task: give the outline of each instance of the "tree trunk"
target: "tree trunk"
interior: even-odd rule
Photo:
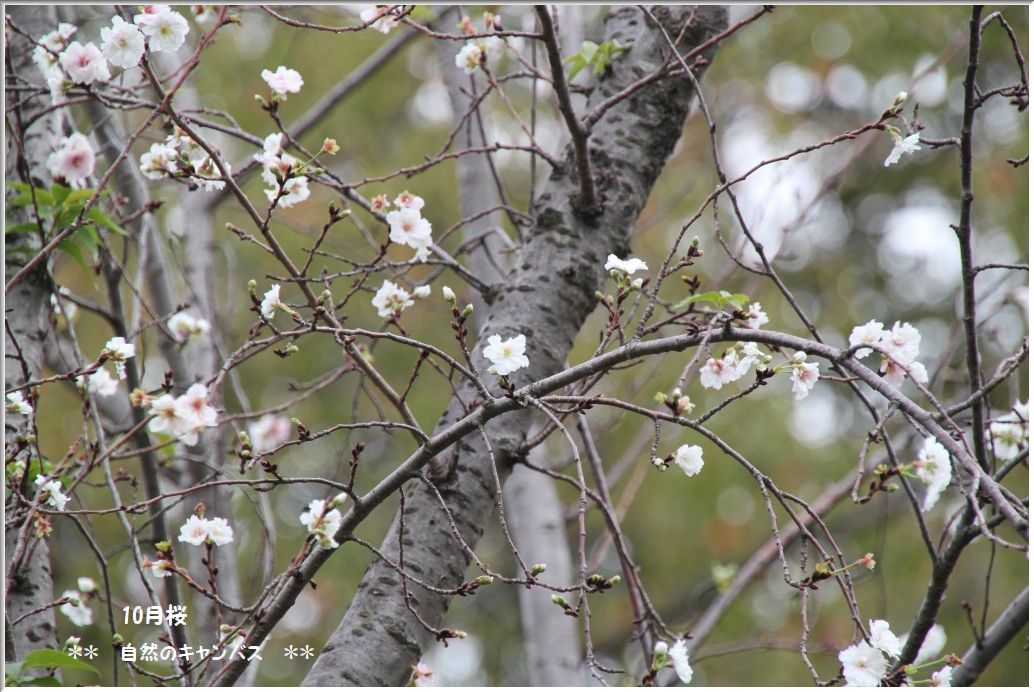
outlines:
[[[579,189],[572,146],[565,151],[566,170],[554,172],[533,208],[535,221],[507,282],[498,289],[474,354],[481,371],[486,370],[480,346],[489,335],[527,335],[530,367],[510,377],[516,387],[559,371],[577,333],[596,303],[594,296],[605,280],[604,264],[608,253],[626,254],[630,233],[666,160],[680,136],[693,92],[687,79],[678,78],[653,82],[612,108],[596,125],[588,145],[601,207],[592,215],[578,211]],[[432,636],[407,609],[397,572],[380,561],[371,564],[346,614],[302,685],[403,685]],[[474,546],[493,514],[496,488],[488,463],[496,463],[503,478],[509,473],[513,455],[533,421],[530,408],[503,415],[487,426],[495,458],[490,460],[479,438],[466,439],[437,459],[431,473],[465,541]],[[439,587],[454,588],[462,582],[469,558],[453,535],[436,495],[423,483],[411,483],[406,493],[405,570]],[[614,61],[612,72],[603,75],[589,100],[591,107],[659,67],[668,51],[665,37],[634,7],[613,8],[606,22],[605,37],[630,47]],[[672,37],[678,36],[689,17],[696,17],[679,47],[695,46],[727,25],[727,11],[720,7],[671,6],[653,9]],[[436,627],[443,620],[449,599],[410,585],[411,603],[426,622]],[[388,555],[398,555],[398,514],[381,549]],[[463,404],[454,398],[439,426],[448,426],[463,416]],[[468,401],[477,398],[476,388],[464,382],[459,394]]]

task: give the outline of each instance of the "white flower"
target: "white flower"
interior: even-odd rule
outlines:
[[[431,290],[430,286],[426,285],[415,286],[412,293],[413,297],[420,299],[426,298],[431,295]]]
[[[751,366],[760,365],[762,370],[765,368],[766,355],[760,349],[756,343],[752,342],[738,342],[737,347],[740,352],[740,359],[741,363],[747,363],[744,369],[744,374]]]
[[[117,336],[112,338],[104,345],[110,359],[116,361],[124,361],[135,356],[135,346],[127,342],[122,336]]]
[[[287,441],[291,433],[291,424],[287,418],[273,414],[265,414],[256,421],[249,423],[248,432],[254,451],[259,454],[268,452]]]
[[[217,426],[217,411],[209,405],[208,390],[204,384],[195,383],[182,395],[177,397],[175,405],[177,417],[182,420],[186,431],[195,433],[204,428]],[[187,435],[185,439],[188,445],[196,444],[196,435]]]
[[[280,298],[280,292],[281,286],[278,284],[273,284],[269,290],[264,295],[260,308],[262,316],[268,320],[273,318],[277,310],[281,310],[287,312],[293,312]]]
[[[126,69],[136,66],[140,61],[145,51],[145,38],[137,27],[125,21],[116,14],[112,19],[112,27],[101,27],[102,50],[105,57],[114,65]]]
[[[84,45],[74,40],[61,54],[59,61],[61,66],[72,81],[76,83],[91,84],[96,81],[105,81],[111,78],[107,63],[101,51],[91,41]]]
[[[939,670],[932,673],[931,678],[934,687],[952,687],[952,666],[944,666]]]
[[[415,666],[413,676],[413,683],[414,687],[434,686],[434,672],[430,667],[420,662]]]
[[[949,454],[945,448],[931,436],[925,442],[919,453],[919,458],[914,464],[916,475],[927,487],[923,508],[924,512],[929,511],[937,502],[941,493],[949,486],[951,479],[951,466]]]
[[[630,276],[641,270],[645,271],[649,270],[647,264],[638,258],[632,257],[626,260],[622,260],[613,254],[609,254],[605,266],[605,270],[609,271],[614,270],[618,270],[626,275]]]
[[[756,302],[749,305],[747,312],[748,316],[747,323],[748,327],[752,329],[758,329],[763,325],[769,322],[769,318],[766,312],[762,308],[760,303]]]
[[[865,324],[854,327],[849,336],[849,345],[853,347],[860,344],[875,346],[879,345],[884,333],[884,327],[883,323],[875,320],[871,320]],[[861,348],[856,351],[856,357],[863,358],[872,353],[872,349],[866,348]]]
[[[196,515],[192,514],[181,527],[178,539],[181,542],[199,546],[203,544],[208,538],[208,525],[205,519]]]
[[[476,42],[470,40],[461,49],[455,58],[455,63],[456,67],[463,69],[465,73],[469,75],[474,73],[479,69],[484,53],[483,48]]]
[[[310,502],[308,510],[300,515],[300,521],[308,530],[309,534],[315,537],[321,548],[337,548],[338,544],[334,537],[340,526],[342,518],[340,512],[336,509],[326,510],[327,504],[325,500],[315,499]]]
[[[704,388],[720,389],[723,385],[737,380],[749,371],[754,362],[752,357],[741,359],[736,349],[734,348],[726,351],[721,359],[713,358],[708,359],[700,371],[700,377],[701,383]]]
[[[419,211],[423,208],[425,203],[422,197],[414,195],[407,190],[399,194],[394,201],[395,206],[401,209],[411,209]]]
[[[386,216],[386,220],[389,225],[389,238],[393,242],[414,248],[419,252],[429,247],[432,242],[432,227],[430,222],[422,217],[419,210],[411,208],[405,208],[390,212]]]
[[[920,136],[918,132],[907,137],[903,138],[895,132],[891,132],[895,143],[892,150],[884,162],[884,166],[887,167],[898,162],[900,158],[903,154],[911,154],[922,149],[918,141]]]
[[[860,642],[840,652],[838,657],[843,666],[843,672],[847,686],[856,687],[875,687],[879,685],[887,669],[887,662],[880,650],[864,642]]]
[[[690,446],[683,444],[677,449],[675,457],[675,462],[685,473],[689,477],[695,476],[702,470],[704,463],[702,456],[702,448],[697,445]]]
[[[21,390],[7,394],[6,399],[7,399],[6,410],[9,413],[13,413],[28,416],[33,413],[33,407],[25,400]]]
[[[217,546],[225,545],[233,541],[234,537],[233,529],[229,525],[226,519],[218,517],[207,520],[207,539]]]
[[[456,296],[454,292],[451,288],[447,286],[443,286],[442,291],[443,298],[447,301],[452,302],[456,301]]]
[[[304,83],[299,71],[280,65],[274,73],[267,69],[262,70],[261,76],[275,94],[283,98],[289,93],[299,93]]]
[[[798,352],[794,358],[795,362],[792,366],[790,374],[792,385],[792,391],[797,401],[806,397],[819,379],[819,367],[817,363],[807,363],[802,360],[807,356],[802,352]]]
[[[156,417],[151,419],[148,425],[148,430],[153,433],[163,433],[173,437],[178,437],[185,424],[178,414],[175,398],[168,394],[152,399],[150,413]]]
[[[995,456],[1001,460],[1013,459],[1027,442],[1027,425],[1022,422],[1014,422],[1006,418],[991,422],[989,426],[989,432]],[[1016,418],[1015,414],[1012,418]]]
[[[101,367],[88,377],[88,388],[90,392],[102,397],[108,397],[113,395],[117,392],[119,380],[113,377],[106,368]]]
[[[368,23],[373,22],[368,26],[386,35],[398,23],[392,11],[395,5],[358,5],[355,9],[362,8],[359,12],[360,20],[364,23]]]
[[[196,174],[189,179],[196,184],[204,191],[218,191],[225,188],[226,183],[222,173],[210,157],[207,156],[194,163],[194,173]],[[226,162],[223,165],[228,175],[230,172],[230,164]],[[291,206],[297,201],[303,201],[302,199],[298,199],[290,203],[283,206]],[[304,181],[307,189],[307,181],[300,179]],[[309,197],[306,192],[305,197]]]
[[[67,590],[62,593],[61,598],[70,598],[74,601],[62,604],[59,609],[61,613],[65,615],[70,619],[72,623],[78,627],[85,627],[91,625],[93,621],[93,614],[91,609],[82,602],[82,595],[79,591],[71,590]]]
[[[379,317],[386,318],[398,317],[405,308],[412,306],[414,302],[408,292],[392,282],[384,280],[371,302],[377,310]]]
[[[187,22],[182,16],[163,5],[147,6],[153,8],[164,8],[164,12],[160,9],[150,12],[145,8],[145,12],[134,16],[134,21],[148,38],[148,48],[153,52],[170,51],[176,51],[182,46],[189,31],[189,26]]]
[[[45,78],[53,74],[58,61],[58,56],[68,44],[69,40],[77,31],[77,27],[66,23],[60,23],[57,30],[45,34],[39,39],[39,43],[33,51],[33,61]],[[63,73],[58,69],[57,74],[63,77]]]
[[[895,322],[892,328],[882,334],[879,345],[889,356],[902,365],[907,365],[918,357],[921,338],[920,333],[908,323]]]
[[[63,488],[59,479],[48,480],[42,475],[37,475],[35,479],[35,485],[40,488],[45,498],[45,502],[59,511],[63,511],[69,499],[69,497],[63,493]]]
[[[693,671],[688,659],[688,655],[686,643],[684,639],[678,639],[668,650],[668,655],[671,659],[676,674],[683,684],[688,684],[692,681]]]
[[[97,584],[92,578],[86,577],[79,577],[77,580],[78,589],[81,593],[86,594],[92,593],[98,590]]]
[[[279,183],[274,187],[264,190],[268,200],[272,202],[277,199],[277,206],[285,208],[290,208],[299,203],[308,199],[311,193],[309,188],[308,179],[304,177],[293,177],[284,182],[282,192]]]
[[[928,631],[920,647],[915,659],[914,663],[918,665],[931,660],[936,657],[944,647],[946,643],[946,633],[943,626],[934,623]],[[900,639],[902,647],[907,640],[908,635],[903,635]]]
[[[869,620],[870,635],[870,639],[873,645],[888,655],[895,658],[900,655],[902,648],[902,644],[898,637],[891,632],[888,621],[883,620]]]
[[[668,654],[669,647],[666,642],[662,641],[658,641],[655,645],[654,650],[654,656],[664,656]]]
[[[150,569],[154,577],[166,577],[173,576],[174,572],[172,569],[173,566],[171,562],[167,560],[162,560],[155,562],[146,561],[143,567]]]
[[[493,364],[487,369],[491,373],[504,376],[530,365],[530,361],[525,354],[526,340],[524,335],[520,334],[505,341],[497,334],[489,336],[487,345],[483,350],[483,356]]]
[[[196,318],[185,311],[181,311],[172,316],[167,322],[167,326],[176,341],[182,343],[196,336],[202,336],[208,333],[210,329],[210,324],[205,318]]]
[[[911,362],[902,367],[900,367],[891,361],[883,360],[883,369],[884,379],[893,386],[900,388],[906,380],[906,370],[912,379],[920,383],[926,383],[928,380],[928,374],[924,365],[918,361]]]
[[[80,133],[75,133],[63,139],[59,148],[49,155],[47,162],[48,168],[53,177],[64,179],[73,187],[83,187],[88,177],[93,174],[96,157],[87,138]]]
[[[151,145],[148,151],[141,155],[139,163],[141,171],[146,178],[153,180],[159,180],[177,172],[178,153],[175,148],[164,143],[156,142]]]

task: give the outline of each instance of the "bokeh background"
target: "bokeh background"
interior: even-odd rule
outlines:
[[[776,260],[776,266],[830,343],[843,345],[852,326],[872,319],[909,321],[923,333],[921,359],[943,398],[959,399],[965,386],[959,322],[959,258],[951,224],[957,220],[959,176],[955,149],[925,150],[885,169],[891,136],[877,133],[764,170],[736,189],[749,221]],[[724,43],[702,84],[719,127],[721,154],[732,176],[764,158],[825,139],[873,120],[904,90],[910,93],[928,137],[958,136],[969,7],[780,7]],[[617,498],[635,483],[623,525],[654,603],[675,629],[686,629],[717,592],[715,569],[740,563],[770,536],[766,511],[749,474],[706,442],[680,429],[664,429],[661,449],[701,443],[708,465],[692,480],[647,470],[652,427],[598,408],[591,416],[608,469],[626,468],[611,490]],[[436,152],[455,121],[442,75],[446,69],[432,41],[421,37],[336,108],[304,140],[311,148],[333,136],[343,149],[328,165],[348,181],[387,173]],[[280,108],[289,124],[388,39],[372,31],[339,35],[288,28],[253,7],[239,7],[241,25],[223,29],[191,80],[202,105],[230,112],[243,129],[261,137],[275,129],[252,97],[266,89],[258,73],[281,64],[300,70],[306,85]],[[793,402],[784,376],[713,419],[713,429],[786,489],[811,500],[853,468],[870,419],[844,386],[823,381],[805,401]],[[799,600],[776,565],[742,595],[694,660],[695,684],[754,685],[811,684],[795,646],[800,632]],[[886,618],[895,632],[906,632],[927,584],[930,568],[910,510],[899,492],[863,506],[842,503],[828,518],[846,555],[877,554],[878,570],[854,575],[863,618]],[[1028,168],[1007,163],[1028,153],[1028,117],[1002,99],[993,99],[976,117],[974,245],[977,263],[1028,261]],[[440,684],[519,684],[527,682],[515,588],[495,584],[451,605],[446,625],[467,631],[470,637],[426,652]],[[287,644],[322,646],[345,610],[371,555],[353,543],[335,554],[268,641],[255,684],[297,685],[308,665],[279,655]],[[679,228],[715,185],[704,120],[696,108],[632,238],[634,254],[657,267]],[[992,550],[983,540],[967,550],[953,578],[938,620],[948,631],[948,651],[962,654],[973,640],[961,601],[981,607],[991,560],[990,618],[1029,581],[1025,556]],[[249,224],[240,207],[230,201],[216,213],[219,323],[227,344],[238,344],[253,323],[245,283],[281,273],[272,260],[222,230],[223,223]],[[986,272],[977,282],[985,370],[1016,349],[1029,330],[1026,273]],[[277,457],[282,472],[342,478],[346,449],[361,438],[368,445],[358,483],[367,488],[412,448],[408,435],[336,435]],[[307,339],[300,357],[281,359],[268,352],[240,368],[241,380],[255,409],[291,397],[290,386],[311,381],[340,364],[340,350],[328,339]],[[803,335],[805,330],[768,282],[735,268],[716,240],[716,225],[707,213],[693,230],[706,254],[693,269],[706,288],[747,293],[767,309],[773,328]],[[422,196],[437,234],[460,218],[454,166],[451,161],[418,176],[360,188],[365,196],[410,190]],[[603,662],[634,666],[638,649],[629,642],[630,614],[623,586],[592,600],[594,645]],[[811,600],[812,652],[820,673],[830,678],[838,668],[835,653],[853,637],[843,600],[833,588],[822,588]],[[262,538],[251,492],[232,493],[236,541],[216,555],[242,572],[246,603],[263,586],[254,579]],[[42,391],[40,418],[44,453],[59,459],[80,429],[80,402],[73,391],[51,386]],[[668,389],[686,360],[676,354],[615,375],[601,389],[649,406],[655,391]],[[97,572],[81,535],[70,522],[57,521],[52,540],[56,593]],[[119,607],[143,602],[121,529],[110,515],[87,521],[110,556]],[[294,555],[305,535],[297,517],[316,489],[288,485],[270,497],[278,528],[277,570]],[[355,378],[345,377],[290,411],[313,430],[353,417]],[[281,215],[275,231],[297,253],[322,225],[332,193],[315,187],[311,200]],[[1005,33],[996,25],[986,30],[979,79],[984,89],[1015,81],[1015,60]],[[453,348],[445,304],[433,298],[408,309],[403,322],[413,335]],[[174,264],[187,263],[179,240],[193,229],[185,227],[175,184],[155,183],[151,194],[168,201],[158,215]],[[1027,685],[1026,636],[1020,635],[980,679],[982,684]],[[528,162],[524,153],[497,157],[516,207],[528,204]],[[422,425],[434,427],[448,390],[431,382],[414,390],[410,403]],[[378,365],[404,383],[415,354],[386,342],[374,350]],[[487,101],[489,139],[519,141],[520,133],[497,97]],[[56,267],[57,280],[82,296],[96,296],[101,284],[69,260]],[[604,8],[564,9],[561,22],[576,22],[584,38],[599,39]],[[371,252],[354,228],[342,224],[326,245],[331,251],[369,258]],[[104,324],[80,310],[77,327],[87,353],[98,352],[110,336]],[[486,9],[500,13],[507,28],[533,28],[529,7],[466,6],[473,19]],[[483,560],[506,572],[511,558],[497,531],[490,528],[479,548]],[[295,18],[338,24],[355,20],[344,8],[285,8]],[[61,640],[74,633],[110,652],[98,604],[95,625],[81,631],[60,615]],[[1027,399],[1027,367],[991,398],[999,409]],[[537,116],[541,141],[553,151],[563,140],[561,123],[548,105]],[[605,319],[599,310],[584,327],[570,361],[591,355]],[[961,501],[951,490],[927,518],[936,537]],[[165,367],[151,341],[140,354],[147,384],[156,386]],[[395,507],[377,510],[358,534],[378,544]],[[350,308],[349,325],[378,328],[381,324],[366,298]],[[233,162],[246,161],[255,149],[229,137],[212,138]],[[999,9],[1028,46],[1028,8],[1012,6]],[[731,391],[704,391],[694,377],[689,393],[701,411]],[[530,104],[530,82],[512,81],[506,89],[520,109]],[[717,227],[734,249],[744,240],[723,209]],[[723,645],[761,639],[773,647],[718,656]],[[83,506],[109,506],[101,486],[78,494]],[[156,640],[155,627],[124,630],[129,641]],[[99,15],[78,30],[93,41],[107,20]],[[1026,468],[1016,471],[1009,487],[1026,497]],[[178,527],[193,503],[172,508],[169,527]],[[907,459],[922,442],[912,434],[898,451]],[[598,571],[617,574],[618,562],[610,551]],[[355,221],[383,235],[367,214],[356,210]],[[590,516],[593,544],[603,533],[598,514]],[[226,410],[240,411],[240,402],[226,389]],[[260,182],[252,178],[244,189],[260,200]],[[377,415],[367,401],[360,401],[358,417]],[[550,456],[568,456],[563,444],[550,442]],[[732,9],[734,21],[756,9],[741,5]],[[561,490],[574,518],[575,494]],[[192,632],[198,642],[211,642],[214,633]],[[446,282],[469,297],[457,277]],[[419,8],[417,18],[443,8]],[[512,57],[497,69],[514,69]],[[663,293],[677,298],[678,284]]]

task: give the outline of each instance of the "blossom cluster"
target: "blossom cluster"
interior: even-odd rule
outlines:
[[[393,200],[396,209],[387,213],[385,219],[389,226],[389,238],[392,242],[410,247],[416,250],[415,260],[426,261],[433,243],[431,222],[421,215],[421,211],[424,206],[424,199],[405,190]],[[378,211],[388,207],[387,200],[383,195],[373,201],[373,208]]]
[[[141,155],[139,162],[141,173],[150,180],[158,180],[166,178],[184,178],[190,183],[205,191],[215,191],[222,190],[226,184],[222,174],[209,155],[193,139],[177,128],[164,142],[156,142],[151,145],[148,151]],[[223,163],[228,175],[230,171],[229,164]]]
[[[184,311],[180,311],[173,315],[167,322],[167,328],[177,342],[184,343],[192,338],[204,336],[210,331],[210,325],[208,320],[194,316]]]
[[[87,599],[91,598],[97,593],[97,586],[95,581],[88,577],[80,577],[77,581],[77,589],[65,590],[61,595],[61,600],[68,599],[68,602],[64,603],[59,607],[59,611],[67,617],[76,627],[85,627],[93,624],[93,611],[86,603]]]
[[[206,428],[217,426],[217,411],[209,403],[207,386],[197,382],[183,394],[177,397],[165,394],[151,401],[150,413],[154,416],[148,425],[148,430],[153,433],[160,433],[168,435],[188,445],[193,445],[197,443],[199,433]]]
[[[274,202],[280,207],[289,208],[308,199],[310,195],[309,182],[305,176],[298,173],[299,160],[285,152],[283,145],[283,132],[269,134],[263,141],[263,152],[254,156],[254,160],[262,165],[262,180],[268,186],[264,191],[269,201]]]
[[[895,322],[891,329],[885,330],[882,322],[871,320],[865,324],[855,327],[849,335],[849,343],[850,347],[871,346],[880,350],[883,355],[880,366],[880,372],[888,383],[896,387],[901,387],[906,378],[906,374],[917,382],[924,383],[928,381],[928,376],[925,366],[917,360],[921,338],[920,332],[908,323]],[[873,352],[873,348],[857,348],[856,357],[865,358]]]
[[[377,310],[379,316],[386,319],[397,319],[403,310],[415,304],[413,298],[427,298],[432,291],[428,285],[415,286],[412,293],[388,280],[384,280],[381,287],[377,291],[371,302]]]
[[[299,518],[301,523],[307,528],[308,532],[316,541],[319,547],[328,549],[337,548],[338,544],[334,537],[340,527],[342,519],[341,512],[334,507],[344,501],[344,495],[340,495],[330,502],[320,499],[314,499],[309,503],[307,511],[301,514]]]
[[[254,451],[259,454],[269,452],[285,442],[290,438],[291,430],[291,423],[287,418],[270,413],[262,416],[256,421],[249,423],[248,428],[248,434]]]
[[[951,464],[949,454],[945,448],[931,436],[925,440],[918,457],[913,463],[916,477],[926,486],[926,494],[924,498],[923,511],[929,511],[937,502],[941,494],[948,486],[951,480]]]
[[[114,337],[107,342],[101,356],[114,364],[117,377],[113,377],[106,367],[100,367],[85,378],[81,375],[76,378],[77,384],[81,387],[85,386],[89,392],[98,396],[109,397],[117,392],[119,381],[126,378],[125,362],[135,356],[135,346],[125,341],[124,337]]]
[[[225,545],[233,541],[234,537],[233,531],[226,519],[217,517],[208,519],[193,513],[180,528],[179,541],[193,545],[209,544],[219,546]]]
[[[907,638],[895,636],[886,620],[869,620],[869,642],[862,641],[848,647],[838,654],[847,687],[878,687],[890,668],[891,663],[899,657]],[[936,657],[946,642],[943,628],[935,624],[928,632],[912,667],[916,667],[921,664]],[[945,666],[933,673],[927,682],[936,687],[951,687],[951,666]]]
[[[993,420],[989,425],[989,434],[995,456],[1000,460],[1006,461],[1015,458],[1024,447],[1028,446],[1029,432],[1029,421],[1028,404],[1017,401],[1010,412]]]
[[[69,499],[63,492],[63,487],[60,480],[56,479],[48,479],[42,475],[36,475],[35,484],[39,489],[41,501],[51,506],[58,511],[63,511]]]

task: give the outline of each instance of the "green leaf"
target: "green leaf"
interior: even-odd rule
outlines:
[[[39,649],[29,653],[21,663],[23,668],[61,668],[85,671],[100,675],[99,670],[93,666],[77,659],[65,653],[51,649]]]
[[[11,235],[27,233],[33,233],[39,230],[38,224],[31,222],[27,222],[23,223],[15,224],[5,226],[5,235]]]
[[[86,218],[96,222],[100,225],[115,233],[123,236],[128,235],[126,231],[114,221],[98,207],[93,207],[85,214]]]
[[[62,251],[71,257],[82,268],[84,272],[89,273],[90,271],[78,243],[73,238],[75,234],[73,234],[73,237],[69,237],[57,244],[56,249]]]
[[[591,41],[583,41],[579,50],[579,54],[589,65],[595,60],[597,52],[601,46]]]
[[[65,685],[52,676],[47,676],[28,679],[18,679],[18,686],[33,687],[41,686],[60,687],[64,687]]]
[[[720,308],[728,304],[733,306],[737,309],[743,309],[744,305],[749,301],[749,297],[741,293],[734,294],[724,291],[713,291],[689,296],[678,303],[673,307],[676,309],[684,308],[696,302],[703,301],[709,302]]]

